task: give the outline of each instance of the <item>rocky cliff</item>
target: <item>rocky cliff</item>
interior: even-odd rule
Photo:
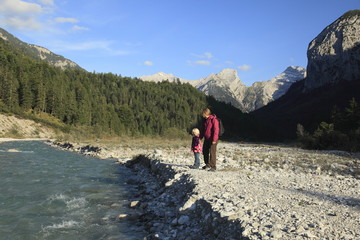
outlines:
[[[251,113],[259,122],[258,126],[248,130],[252,132],[258,131],[260,134],[264,133],[260,140],[269,140],[269,135],[273,139],[277,138],[280,140],[296,138],[297,123],[303,125],[307,131],[314,132],[321,122],[333,122],[331,117],[335,106],[339,109],[344,109],[349,106],[350,100],[354,99],[360,103],[360,10],[354,10],[346,13],[334,22],[325,28],[317,37],[310,42],[307,54],[308,58],[307,75],[305,79],[297,82],[290,87],[286,94],[266,106]]]
[[[307,54],[308,58],[307,75],[304,92],[308,92],[313,89],[329,84],[334,84],[344,80],[347,81],[360,80],[360,10],[354,10],[346,13],[334,22],[328,26],[314,39],[310,42]]]

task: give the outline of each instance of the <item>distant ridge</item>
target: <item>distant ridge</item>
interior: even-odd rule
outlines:
[[[6,42],[14,48],[21,51],[25,55],[34,59],[38,61],[44,61],[53,66],[58,67],[62,69],[76,69],[83,70],[79,65],[72,61],[54,53],[47,49],[43,47],[32,44],[25,43],[14,36],[5,30],[0,27],[0,38]]]
[[[162,72],[148,76],[141,76],[140,79],[147,81],[153,81],[157,82],[167,80],[171,82],[174,81],[179,81],[182,83],[188,83],[195,87],[200,91],[208,95],[212,96],[216,99],[223,102],[230,103],[234,106],[245,112],[250,112],[262,107],[284,95],[293,83],[294,83],[305,78],[306,72],[304,68],[296,66],[291,66],[279,75],[267,81],[255,82],[252,86],[248,87],[241,82],[235,69],[225,69],[216,74],[212,74],[204,78],[196,80],[188,80],[176,77],[172,74],[167,74]]]

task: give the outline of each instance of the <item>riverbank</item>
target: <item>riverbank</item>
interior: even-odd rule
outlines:
[[[55,138],[56,134],[54,130],[44,125],[28,119],[24,119],[17,117],[9,115],[0,114],[0,137],[3,137],[4,141],[7,139],[12,141],[18,139],[30,139],[34,138],[41,139]]]
[[[52,141],[46,138],[0,138],[0,143],[5,142],[21,141]]]
[[[340,151],[311,151],[287,147],[265,145],[230,143],[220,143],[218,147],[218,171],[212,172],[188,168],[193,162],[193,156],[188,146],[181,143],[173,147],[169,145],[154,149],[143,147],[139,144],[99,144],[101,147],[91,145],[69,144],[62,146],[58,143],[59,147],[103,158],[115,158],[119,163],[127,165],[135,174],[128,182],[140,191],[130,206],[135,209],[136,214],[130,216],[138,219],[145,227],[148,233],[148,239],[318,239],[360,239],[360,163],[358,155]],[[119,212],[119,217],[126,217]]]

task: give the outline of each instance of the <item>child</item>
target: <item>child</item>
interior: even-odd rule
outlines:
[[[195,159],[194,164],[192,167],[193,168],[199,168],[200,164],[200,153],[202,153],[202,145],[200,139],[200,133],[199,129],[195,128],[192,131],[193,136],[192,140],[191,151],[195,153],[194,154]]]

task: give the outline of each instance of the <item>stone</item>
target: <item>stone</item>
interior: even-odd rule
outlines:
[[[117,217],[120,219],[123,219],[127,217],[129,215],[125,214],[121,214]]]
[[[139,201],[133,201],[130,203],[130,207],[133,208],[137,207],[140,203]]]
[[[282,235],[283,234],[279,231],[275,231],[277,230],[273,231],[270,233],[270,237],[272,237],[274,239],[281,239]]]
[[[183,225],[184,225],[189,223],[189,217],[185,215],[181,216],[177,221],[178,221],[178,224]]]

